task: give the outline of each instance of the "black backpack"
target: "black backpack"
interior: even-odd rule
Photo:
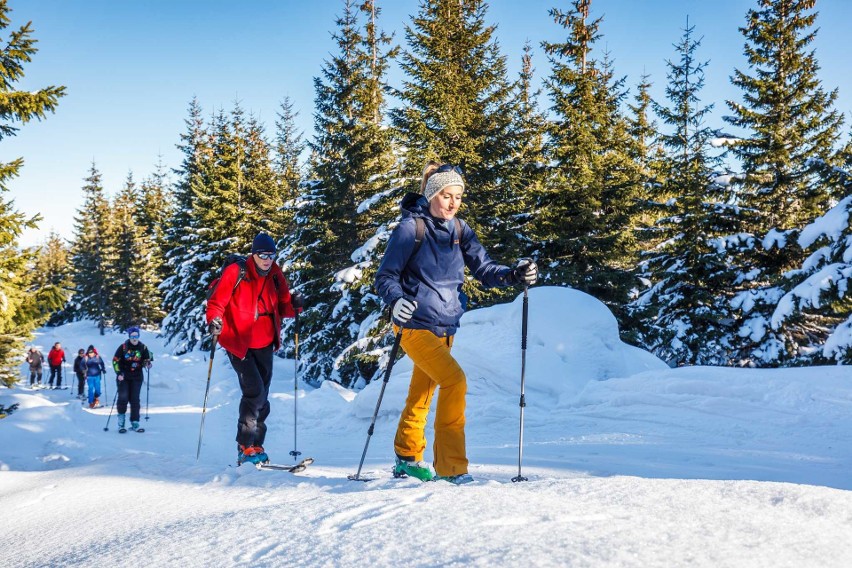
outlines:
[[[235,254],[229,254],[224,261],[217,277],[212,280],[208,286],[207,301],[212,296],[221,280],[222,275],[227,267],[236,263],[239,267],[239,275],[232,290],[232,295],[240,283],[244,280],[247,272],[247,263],[248,259],[246,256]],[[279,283],[276,275],[273,275],[273,282],[277,293],[279,289]]]

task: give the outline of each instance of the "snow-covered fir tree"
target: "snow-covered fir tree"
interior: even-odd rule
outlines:
[[[158,284],[170,274],[165,262],[165,252],[168,248],[167,241],[167,236],[170,220],[174,217],[173,206],[173,197],[167,172],[161,156],[155,167],[155,171],[143,180],[138,191],[138,198],[135,217],[138,223],[150,238],[152,249],[150,264],[159,277]]]
[[[108,245],[106,249],[109,253],[104,260],[108,283],[106,290],[109,317],[115,326],[122,330],[134,325],[154,325],[163,318],[161,293],[158,288],[160,278],[154,253],[155,247],[154,236],[140,221],[140,194],[130,173],[122,189],[112,202],[110,221],[107,233]]]
[[[495,35],[495,26],[486,23],[487,4],[480,0],[424,0],[406,30],[408,47],[401,57],[400,66],[407,76],[397,96],[403,104],[391,111],[393,125],[397,128],[405,154],[406,189],[418,192],[422,169],[431,160],[453,164],[463,168],[466,185],[463,203],[458,215],[475,230],[480,240],[495,260],[510,264],[517,250],[524,250],[525,241],[516,232],[517,219],[493,214],[510,190],[523,190],[510,185],[509,176],[519,145],[514,127],[518,111],[518,91],[508,78],[505,56],[501,54]],[[507,298],[517,292],[510,289],[483,290],[477,281],[469,279],[464,288],[470,299],[470,307],[488,305],[501,298]]]
[[[176,353],[181,353],[193,348],[202,339],[198,332],[198,324],[203,322],[192,322],[187,319],[197,297],[195,293],[199,281],[194,265],[185,261],[190,258],[198,239],[196,231],[197,221],[193,215],[196,190],[200,192],[208,173],[212,155],[199,101],[194,98],[189,104],[189,115],[185,122],[186,130],[181,136],[181,143],[177,146],[183,154],[181,165],[175,172],[177,179],[175,186],[173,215],[167,225],[164,256],[166,265],[171,274],[164,279],[160,286],[164,296],[164,306],[168,314],[163,321],[163,334],[174,347]]]
[[[726,288],[737,292],[733,300],[739,327],[733,340],[736,344],[735,362],[744,365],[773,366],[804,357],[825,340],[827,333],[823,321],[809,321],[808,315],[786,320],[777,329],[770,320],[779,302],[796,282],[785,278],[786,272],[802,267],[806,254],[798,244],[795,232],[827,211],[839,198],[837,185],[828,183],[824,176],[825,165],[837,163],[836,144],[841,137],[842,115],[832,108],[838,91],[825,92],[817,75],[819,68],[812,44],[816,36],[814,0],[758,0],[758,8],[747,11],[746,25],[739,29],[746,39],[745,52],[749,64],[747,70],[736,70],[731,81],[742,90],[743,102],[727,102],[733,114],[726,119],[746,132],[732,147],[733,154],[742,162],[742,182],[737,191],[743,214],[737,237],[742,244],[730,250],[730,261],[738,270],[736,279]]]
[[[628,308],[638,321],[640,342],[671,365],[700,364],[725,364],[729,349],[730,323],[725,324],[718,303],[718,292],[730,279],[722,241],[717,237],[729,233],[736,223],[735,209],[728,204],[727,185],[714,182],[714,173],[720,159],[709,154],[713,134],[703,121],[713,106],[700,106],[700,92],[704,85],[704,70],[707,64],[696,59],[700,41],[694,37],[694,27],[687,25],[681,40],[676,46],[678,59],[668,62],[667,105],[654,102],[652,106],[669,132],[661,133],[661,141],[666,151],[665,169],[661,173],[655,193],[671,197],[660,205],[660,217],[655,226],[658,245],[643,255],[640,265],[642,275],[651,285]]]
[[[273,144],[273,168],[277,177],[277,182],[284,204],[281,221],[283,225],[283,234],[272,236],[282,238],[278,245],[280,251],[285,251],[293,244],[289,241],[296,232],[296,228],[294,219],[297,200],[300,186],[303,180],[302,161],[302,154],[306,147],[306,143],[303,139],[303,133],[298,130],[296,123],[296,119],[298,115],[290,98],[286,96],[280,104],[275,123],[275,136]],[[285,268],[289,263],[289,254],[281,254],[279,260],[285,262]]]
[[[87,318],[97,321],[102,333],[105,325],[108,312],[108,298],[106,292],[109,286],[106,258],[109,253],[109,240],[107,235],[110,217],[109,204],[104,191],[101,175],[93,161],[83,189],[83,204],[74,217],[74,237],[71,247],[72,254],[71,258],[74,286],[74,294],[71,298],[68,310],[75,318]]]
[[[4,198],[8,181],[17,176],[24,162],[21,157],[8,162],[0,162],[0,272],[3,276],[0,280],[0,383],[10,384],[18,378],[17,369],[24,352],[23,342],[28,338],[31,330],[42,322],[31,314],[18,311],[28,294],[29,280],[26,275],[32,255],[21,251],[17,242],[25,228],[35,228],[39,219],[38,215],[28,215],[15,209],[13,202]],[[11,23],[10,10],[6,0],[0,0],[0,82],[0,140],[15,136],[21,125],[35,119],[43,119],[55,110],[59,100],[64,94],[64,87],[51,86],[35,89],[16,90],[15,85],[24,78],[24,66],[30,62],[37,50],[31,22],[6,32]]]
[[[40,319],[47,319],[49,324],[59,320],[54,318],[54,314],[61,314],[73,290],[73,281],[71,275],[70,252],[64,240],[55,232],[51,230],[45,243],[40,249],[30,272],[31,276],[30,296]]]
[[[534,88],[533,50],[528,42],[523,49],[521,70],[515,88],[517,111],[514,116],[513,133],[515,146],[507,164],[505,180],[499,187],[500,192],[494,205],[493,217],[503,221],[499,227],[508,234],[501,237],[507,242],[500,250],[506,260],[527,257],[537,259],[538,243],[531,239],[527,229],[540,209],[535,201],[535,196],[540,194],[546,178],[546,168],[543,161],[546,127],[546,119],[539,107],[540,89]]]
[[[297,214],[291,267],[300,291],[308,297],[308,308],[302,316],[302,359],[306,364],[304,376],[309,382],[330,379],[350,387],[360,379],[370,380],[376,366],[360,357],[362,349],[352,344],[362,335],[364,321],[381,308],[371,289],[376,260],[363,244],[373,238],[383,221],[377,206],[391,187],[390,177],[394,164],[390,131],[382,124],[386,70],[395,50],[390,44],[391,39],[379,30],[376,22],[377,10],[373,2],[364,2],[357,10],[352,1],[344,0],[342,15],[336,20],[337,30],[333,36],[339,50],[324,64],[321,76],[315,79],[316,101],[315,125],[316,137],[309,143],[312,150],[312,182],[306,185]],[[366,23],[360,24],[359,11]]]
[[[607,56],[599,60],[592,57],[592,47],[600,38],[601,18],[589,21],[590,0],[574,0],[572,11],[550,10],[553,20],[569,32],[564,42],[544,42],[544,47],[552,65],[552,71],[546,82],[551,101],[547,160],[550,166],[548,180],[536,199],[540,210],[534,223],[534,240],[541,243],[539,256],[551,263],[541,271],[545,283],[571,285],[604,301],[619,316],[631,287],[635,234],[630,230],[642,184],[641,171],[631,156],[631,142],[627,122],[619,110],[624,96],[623,79],[614,80],[611,62]]]

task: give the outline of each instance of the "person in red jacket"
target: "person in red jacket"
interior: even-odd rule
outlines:
[[[56,384],[55,388],[61,388],[62,376],[62,365],[66,360],[64,351],[61,347],[60,342],[56,342],[48,354],[48,360],[50,371],[49,384],[49,388],[54,388],[54,378],[56,378]]]
[[[279,348],[282,317],[295,317],[296,310],[301,311],[303,303],[298,294],[291,295],[288,284],[280,267],[274,262],[275,246],[273,239],[264,232],[254,238],[250,256],[243,265],[235,262],[225,267],[219,281],[208,300],[206,317],[211,334],[218,337],[218,343],[224,348],[237,375],[242,393],[236,439],[238,446],[238,465],[248,461],[255,464],[270,461],[263,447],[267,428],[265,422],[270,412],[268,397],[273,367],[273,352]]]

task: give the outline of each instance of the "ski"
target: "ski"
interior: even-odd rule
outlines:
[[[305,470],[315,460],[312,458],[305,458],[300,462],[291,466],[268,463],[262,463],[256,464],[257,469],[262,470],[268,470],[287,471],[291,473],[297,473]]]
[[[118,433],[122,434],[127,432],[127,429],[125,428],[119,428],[118,431]]]

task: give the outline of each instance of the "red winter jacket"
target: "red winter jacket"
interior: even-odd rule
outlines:
[[[259,276],[253,259],[249,257],[246,262],[246,272],[244,278],[235,288],[240,270],[238,263],[233,263],[225,269],[215,290],[208,301],[206,313],[207,323],[220,316],[223,322],[223,328],[218,340],[220,345],[230,353],[242,359],[250,348],[257,349],[273,344],[276,351],[280,346],[281,317],[295,317],[287,281],[279,266],[273,263],[266,277]],[[278,280],[277,290],[273,279]]]
[[[64,350],[60,349],[52,348],[51,349],[48,354],[48,361],[50,365],[55,367],[61,365],[65,360],[65,355]]]

